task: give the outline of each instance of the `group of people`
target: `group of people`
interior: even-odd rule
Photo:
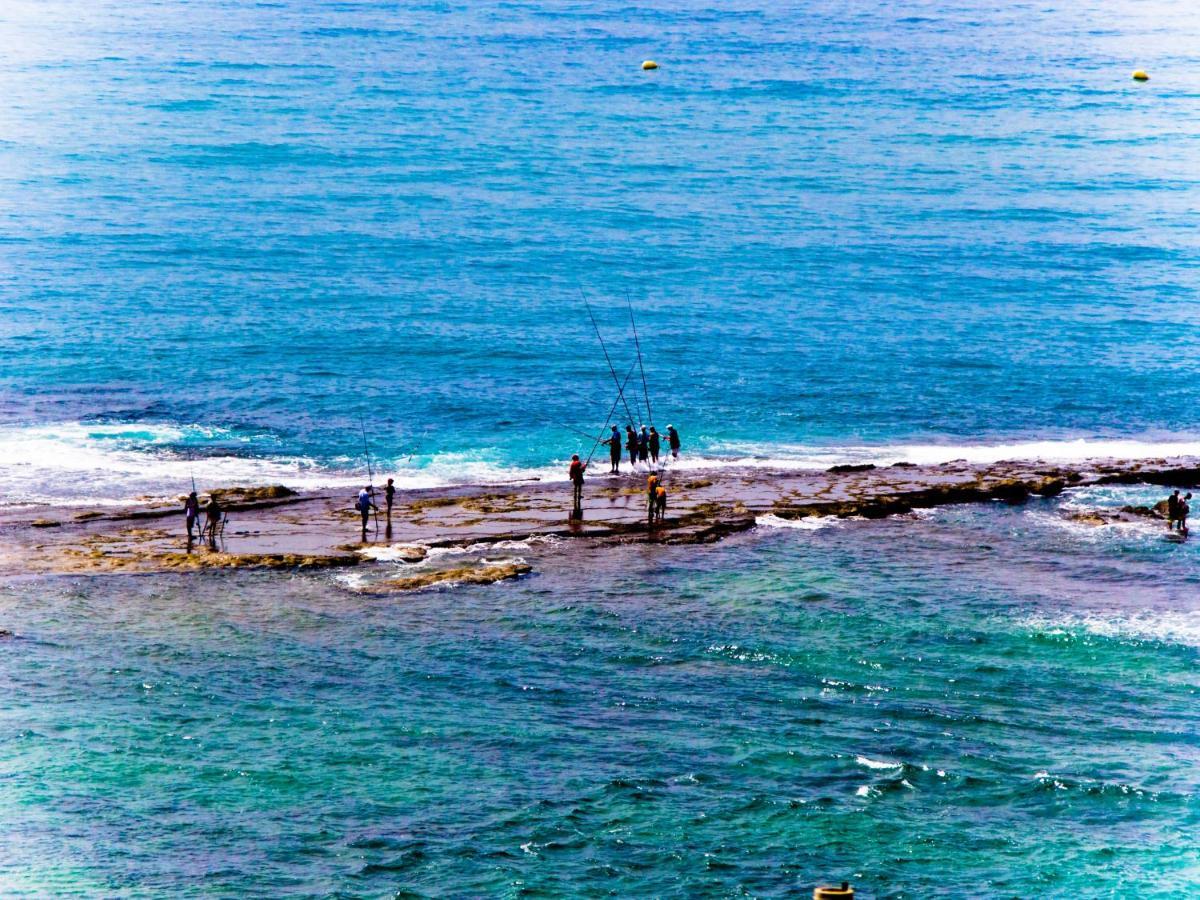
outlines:
[[[630,466],[635,468],[639,462],[657,466],[662,445],[662,436],[653,425],[648,428],[644,424],[638,432],[629,423],[623,439],[617,425],[611,425],[611,436],[601,442],[610,448],[610,474],[619,474],[623,446],[629,457]],[[667,443],[673,458],[678,458],[681,445],[680,437],[674,426],[668,424],[666,432]]]
[[[199,526],[199,536],[202,540],[207,535],[210,543],[215,544],[223,521],[224,511],[215,496],[210,495],[209,499],[204,506],[205,520],[204,525],[199,525],[199,521],[201,510],[197,493],[194,489],[185,500],[184,509],[188,543],[189,547],[193,539],[193,530]]]
[[[653,426],[642,426],[640,433],[627,424],[623,440],[617,425],[612,425],[610,437],[601,442],[610,446],[611,474],[619,474],[623,445],[629,456],[630,464],[635,470],[639,462],[646,463],[652,468],[648,480],[647,503],[649,524],[663,523],[667,501],[667,492],[660,476],[653,469],[658,464],[662,443],[662,437]],[[568,475],[573,487],[572,518],[581,518],[584,477],[589,462],[582,461],[577,453],[571,459]],[[666,431],[667,445],[674,460],[679,457],[681,442],[678,432],[673,425],[668,425]]]
[[[367,485],[359,493],[356,500],[355,507],[361,517],[362,541],[366,541],[368,522],[372,511],[379,511],[374,499],[374,485]],[[387,529],[390,534],[392,511],[396,490],[393,478],[388,478],[384,490]]]
[[[1190,512],[1190,500],[1192,496],[1191,491],[1181,497],[1180,490],[1176,489],[1167,499],[1167,525],[1168,531],[1176,532],[1187,538],[1189,531],[1187,523]]]

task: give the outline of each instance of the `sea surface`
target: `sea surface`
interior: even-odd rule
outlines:
[[[374,460],[412,486],[543,472],[591,446],[617,394],[584,300],[590,302],[619,380],[636,364],[630,308],[644,355],[615,418],[678,427],[691,454],[821,460],[902,446],[966,448],[1028,442],[1200,440],[1195,418],[1200,339],[1194,300],[1200,281],[1200,9],[1187,2],[644,4],[494,2],[11,0],[0,12],[0,495],[46,502],[177,490],[191,468],[207,484],[273,474],[333,481],[364,469],[364,429]],[[110,471],[125,466],[139,477],[123,487]]]
[[[854,881],[861,897],[1185,897],[1200,887],[1200,629],[1196,546],[1167,544],[1156,528],[1097,529],[1071,523],[1064,511],[1148,500],[1144,491],[1125,489],[1015,507],[960,507],[913,518],[761,528],[715,547],[571,549],[538,542],[485,551],[494,558],[526,558],[537,574],[512,584],[428,591],[397,597],[359,595],[337,575],[219,574],[25,580],[0,585],[0,617],[18,636],[0,642],[0,882],[6,896],[512,896],[804,896],[819,880]]]
[[[0,10],[0,505],[114,504],[233,484],[350,487],[386,473],[404,487],[560,477],[571,452],[589,453],[606,420],[679,427],[685,468],[1199,454],[1200,7],[1184,2],[719,3],[7,0]],[[532,562],[534,575],[514,583],[375,598],[332,573],[7,578],[1,585],[0,724],[0,892],[7,896],[798,896],[820,880],[851,880],[869,897],[1189,896],[1200,890],[1200,612],[1196,550],[1147,527],[1086,528],[1070,511],[1157,501],[1160,492],[1128,488],[889,520],[786,527],[777,519],[717,547],[592,551],[540,543],[488,551]]]

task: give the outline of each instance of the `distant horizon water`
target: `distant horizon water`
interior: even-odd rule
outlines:
[[[1196,319],[1200,98],[1200,13],[1175,3],[1105,5],[1071,4],[1032,11],[1017,3],[979,16],[971,5],[810,5],[800,9],[649,4],[632,12],[592,3],[447,5],[173,2],[75,4],[63,1],[0,9],[8,53],[0,68],[7,108],[0,116],[0,494],[53,495],[3,461],[16,443],[79,422],[184,430],[195,453],[231,452],[230,477],[276,465],[342,470],[362,456],[359,417],[367,419],[373,449],[431,481],[543,470],[586,446],[575,429],[598,432],[616,392],[582,298],[590,301],[614,363],[623,373],[636,359],[627,303],[637,314],[654,425],[677,424],[692,455],[835,456],[838,448],[929,445],[986,446],[1068,440],[1195,441],[1200,334]],[[640,372],[628,386],[635,419],[644,413]],[[46,483],[62,476],[51,451]]]

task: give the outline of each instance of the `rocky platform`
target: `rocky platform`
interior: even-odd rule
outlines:
[[[383,512],[362,543],[352,491],[298,494],[284,487],[232,488],[217,492],[229,516],[222,538],[214,545],[185,541],[181,499],[126,508],[55,509],[9,506],[0,510],[0,574],[153,572],[224,568],[309,569],[363,566],[381,558],[422,566],[420,574],[375,582],[379,590],[406,590],[455,581],[499,580],[524,575],[529,568],[518,563],[433,569],[424,563],[431,548],[454,548],[547,536],[598,543],[706,544],[753,527],[758,517],[768,514],[788,519],[826,516],[879,518],[937,506],[986,502],[1022,503],[1034,496],[1052,496],[1074,486],[1143,483],[1170,486],[1200,485],[1200,458],[1137,460],[1091,460],[1066,466],[1036,461],[1014,461],[983,465],[955,462],[934,466],[838,466],[826,471],[786,471],[749,468],[666,474],[669,502],[666,522],[652,527],[646,523],[645,476],[593,476],[587,481],[583,519],[569,518],[570,487],[568,483],[456,487],[398,493],[389,524]],[[1102,515],[1090,524],[1107,524]]]

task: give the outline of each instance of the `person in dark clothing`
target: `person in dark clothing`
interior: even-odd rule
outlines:
[[[394,479],[388,478],[385,488],[385,495],[387,522],[391,523],[392,508],[396,491],[394,484]]]
[[[626,449],[629,454],[631,467],[636,468],[639,443],[637,435],[631,425],[626,425]]]
[[[622,440],[618,427],[614,424],[611,428],[611,433],[610,437],[602,442],[610,447],[610,474],[619,474],[619,467],[622,454]]]
[[[584,473],[588,464],[581,461],[578,454],[574,454],[569,469],[569,474],[573,487],[573,513],[576,518],[580,517],[582,506],[582,495],[584,480]]]
[[[638,436],[638,447],[639,461],[644,462],[648,462],[649,458],[649,437],[646,426],[643,425]]]
[[[1193,493],[1189,492],[1179,501],[1178,512],[1178,530],[1186,538],[1189,532],[1187,522],[1190,512],[1190,502]]]
[[[196,525],[199,518],[200,512],[197,493],[193,490],[188,496],[185,502],[184,508],[187,533],[189,545],[193,537],[193,529]]]
[[[210,499],[205,506],[206,521],[201,533],[203,535],[204,531],[208,532],[210,544],[215,544],[223,512],[218,502],[215,497],[210,495]]]
[[[667,425],[667,431],[668,443],[672,453],[673,458],[678,458],[681,446],[679,434],[673,425]]]
[[[1167,527],[1170,532],[1175,529],[1175,523],[1179,520],[1180,496],[1180,492],[1177,488],[1167,499]]]
[[[658,461],[661,444],[661,439],[659,434],[652,425],[649,431],[649,453],[652,464],[657,465]]]

